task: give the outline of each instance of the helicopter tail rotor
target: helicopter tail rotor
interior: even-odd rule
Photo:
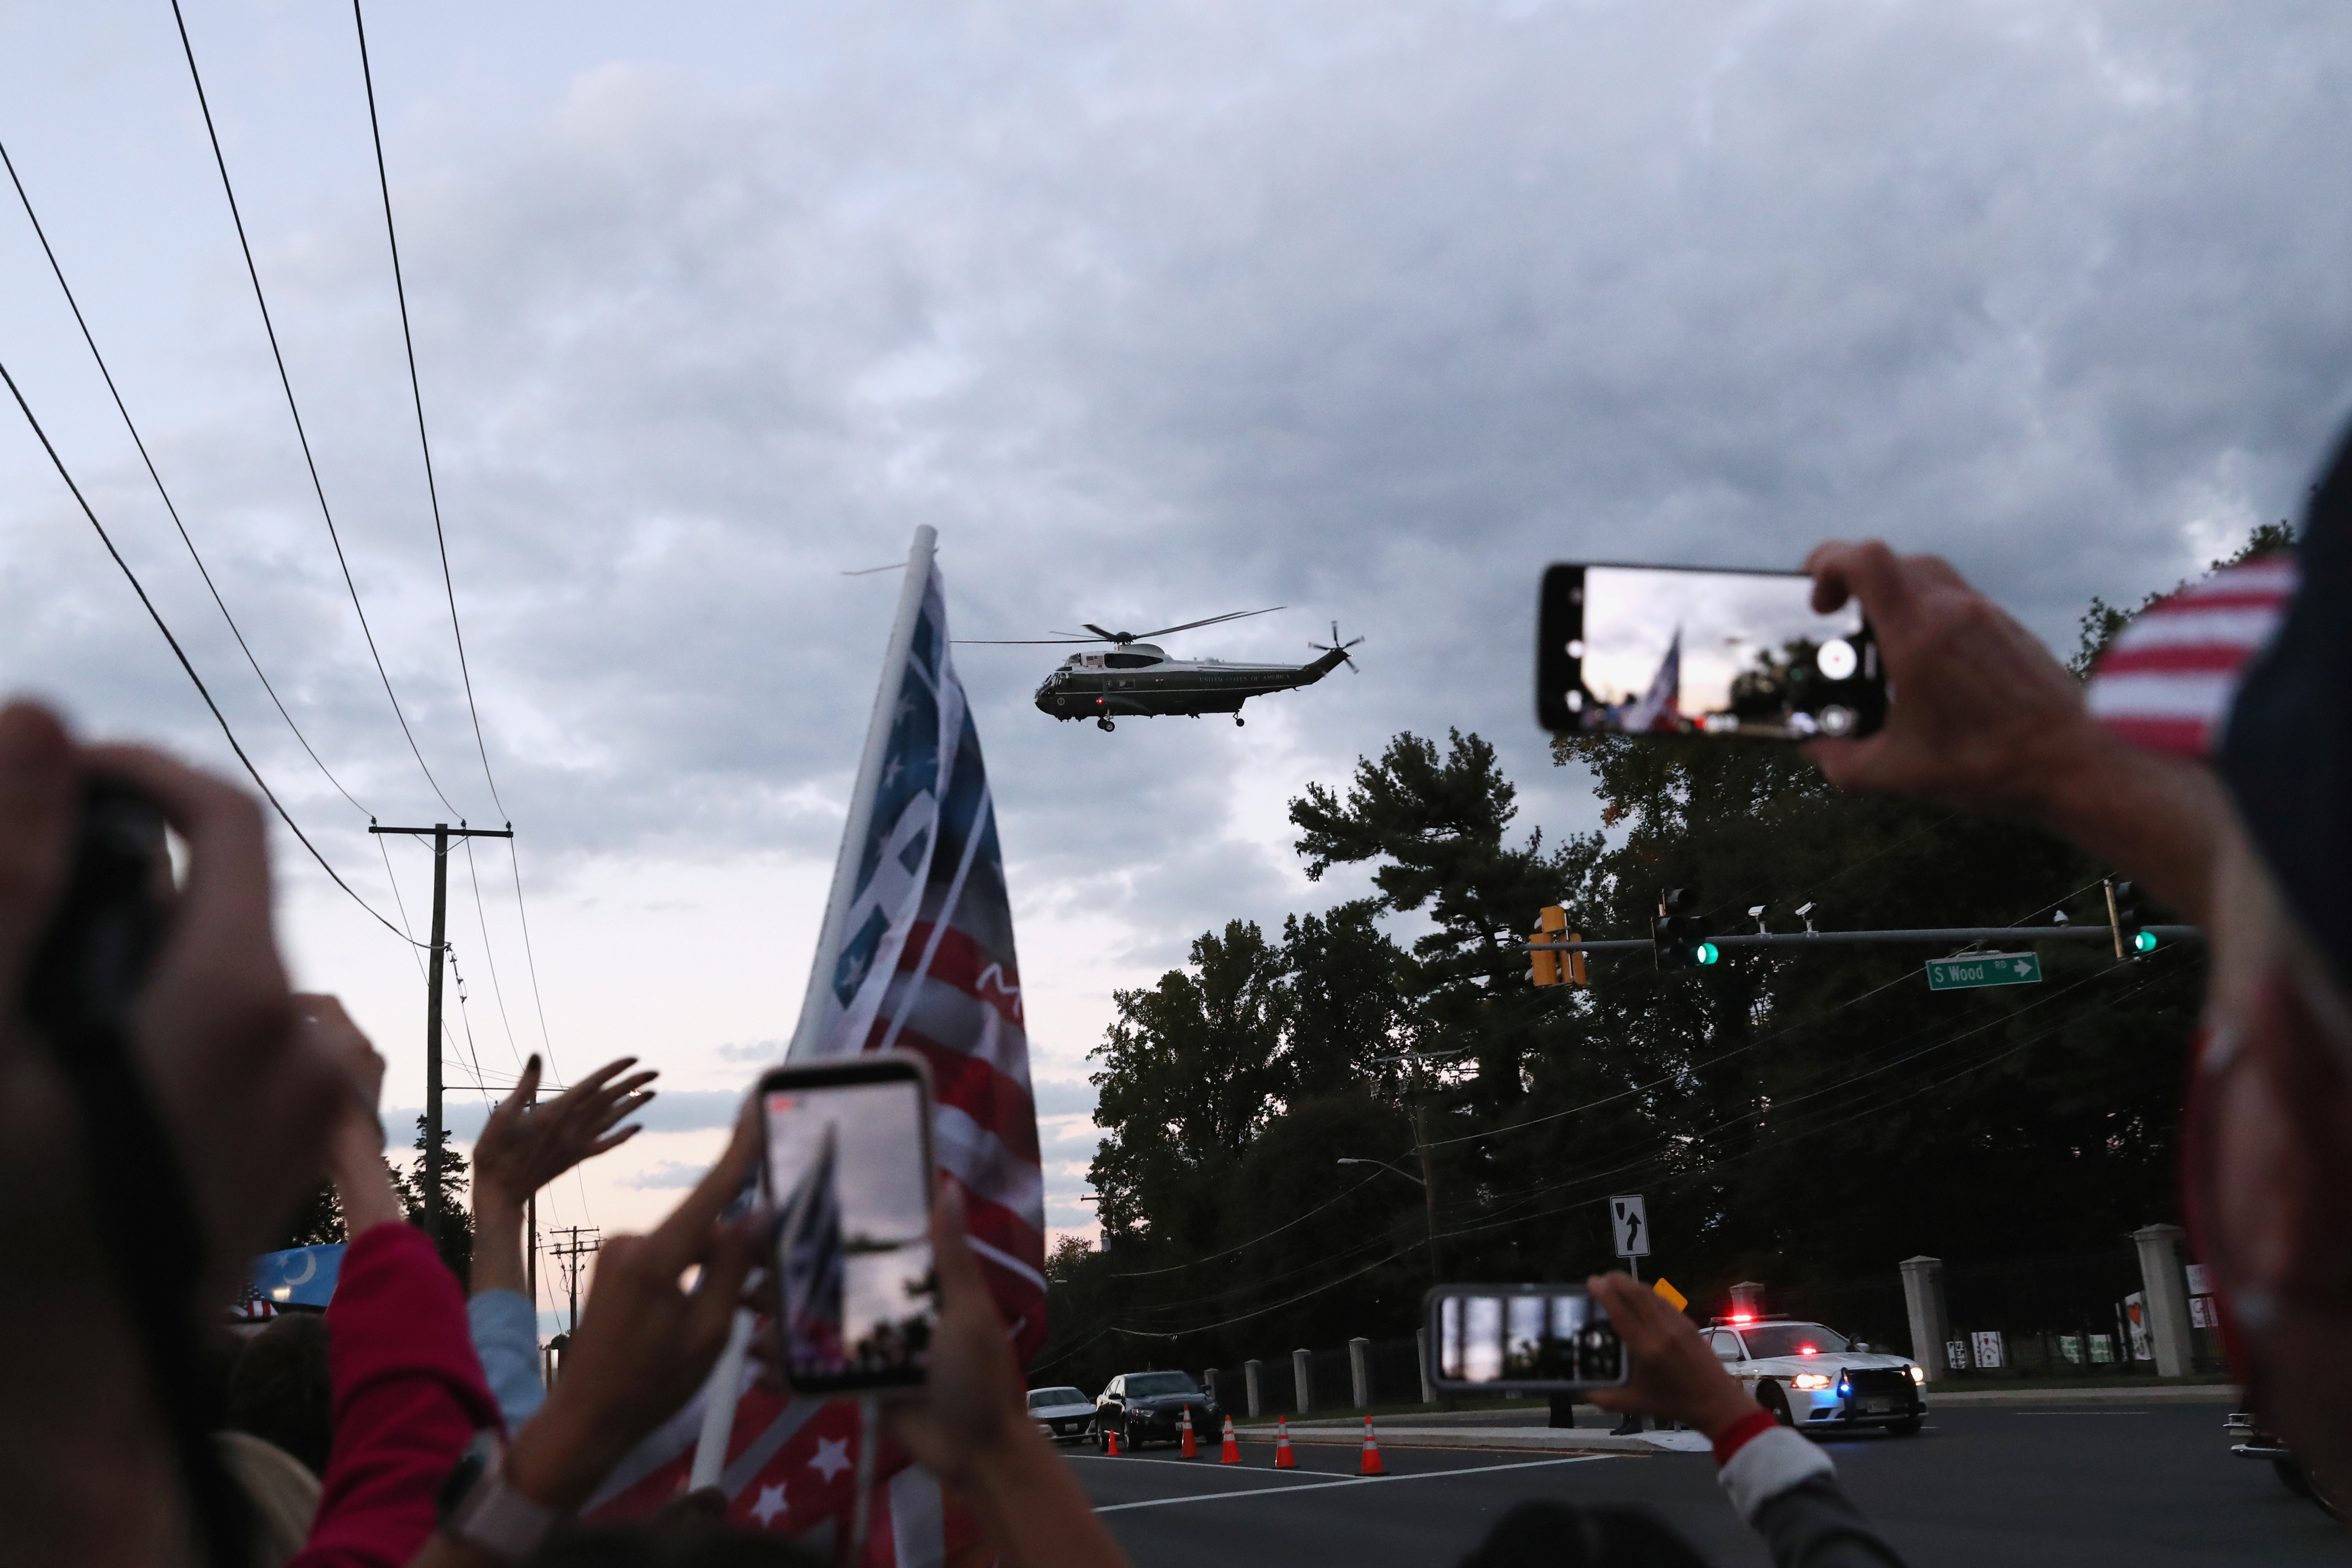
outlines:
[[[1335,620],[1331,624],[1330,635],[1332,640],[1329,643],[1317,643],[1310,642],[1309,647],[1324,653],[1338,653],[1352,673],[1360,674],[1360,668],[1347,653],[1347,650],[1360,644],[1365,640],[1362,636],[1342,643],[1339,639],[1339,630]]]

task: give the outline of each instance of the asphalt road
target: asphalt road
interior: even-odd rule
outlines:
[[[1870,1434],[1824,1440],[1844,1483],[1915,1568],[2192,1568],[2225,1564],[2344,1563],[2352,1554],[2352,1534],[2283,1489],[2268,1468],[2228,1454],[2218,1405],[2139,1407],[1952,1408],[1932,1413],[1927,1431],[1907,1440]],[[1383,1443],[1389,1479],[1357,1483],[1354,1450],[1299,1446],[1297,1471],[1272,1471],[1270,1445],[1244,1440],[1243,1467],[1219,1467],[1213,1444],[1189,1463],[1163,1447],[1114,1459],[1071,1449],[1069,1463],[1139,1568],[1433,1568],[1456,1563],[1514,1503],[1532,1498],[1637,1504],[1661,1512],[1716,1564],[1764,1568],[1769,1558],[1724,1500],[1706,1455],[1553,1457],[1527,1452],[1416,1449]]]

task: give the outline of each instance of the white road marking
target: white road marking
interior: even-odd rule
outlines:
[[[1180,1466],[1205,1474],[1265,1475],[1286,1480],[1312,1479],[1319,1474],[1328,1473],[1307,1470],[1282,1470],[1226,1467],[1216,1461],[1157,1458],[1124,1454],[1118,1456],[1097,1454],[1065,1454],[1064,1458],[1125,1464],[1141,1462]]]
[[[1620,1454],[1589,1454],[1549,1459],[1387,1476],[1346,1478],[1295,1488],[1255,1487],[1184,1497],[1152,1500],[1097,1507],[1097,1513],[1267,1495],[1295,1495],[1306,1490],[1394,1483],[1587,1462],[1622,1458]]]
[[[2143,1410],[2027,1410],[2008,1412],[2015,1416],[2145,1416],[2153,1412]]]

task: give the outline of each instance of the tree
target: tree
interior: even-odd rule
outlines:
[[[451,1132],[446,1124],[441,1130],[440,1200],[441,1224],[438,1250],[443,1260],[464,1286],[469,1281],[473,1238],[467,1160],[451,1146]],[[394,1188],[412,1224],[424,1227],[425,1216],[425,1194],[426,1134],[425,1119],[421,1113],[416,1120],[417,1133],[412,1145],[417,1155],[412,1169],[404,1171],[387,1160]]]
[[[269,1251],[342,1242],[348,1239],[340,1200],[331,1182],[322,1177],[304,1195],[294,1213],[289,1218]]]

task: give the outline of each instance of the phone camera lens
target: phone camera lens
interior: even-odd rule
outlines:
[[[1606,1384],[1615,1382],[1622,1375],[1622,1344],[1612,1328],[1603,1322],[1587,1325],[1579,1334],[1577,1345],[1580,1380],[1589,1384]]]
[[[1828,705],[1822,708],[1818,716],[1819,727],[1822,734],[1831,737],[1841,737],[1849,733],[1853,727],[1855,716],[1852,710],[1840,705]]]
[[[1570,713],[1581,713],[1584,705],[1583,693],[1580,690],[1571,689],[1566,694],[1565,705]]]
[[[1566,653],[1570,657],[1580,660],[1585,656],[1585,643],[1580,639],[1571,639],[1566,644]]]
[[[1843,681],[1852,678],[1859,665],[1858,654],[1851,643],[1842,638],[1833,638],[1822,644],[1816,653],[1815,663],[1821,674],[1830,681]]]

